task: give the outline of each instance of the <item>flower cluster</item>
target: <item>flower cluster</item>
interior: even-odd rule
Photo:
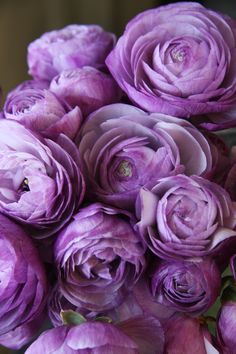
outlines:
[[[236,22],[228,16],[209,10],[197,3],[182,2],[145,11],[131,20],[120,38],[96,25],[70,25],[62,29],[46,33],[29,45],[27,60],[31,79],[20,84],[6,95],[0,118],[0,344],[15,350],[26,345],[26,354],[49,353],[178,354],[235,353],[236,273],[236,148],[228,146],[216,131],[236,126]],[[212,305],[219,307],[216,318],[209,315]],[[228,266],[232,274],[224,278],[223,273]]]

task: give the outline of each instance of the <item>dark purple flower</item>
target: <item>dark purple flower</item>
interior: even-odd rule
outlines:
[[[128,216],[121,211],[97,204],[93,204],[80,210],[74,217],[72,222],[62,230],[57,239],[54,250],[55,260],[57,266],[60,286],[62,294],[72,303],[79,307],[84,307],[92,311],[104,311],[119,305],[138,279],[145,266],[145,260],[144,255],[145,249],[142,244],[139,234],[134,231]]]
[[[236,253],[234,253],[230,259],[230,269],[233,276],[236,282]]]
[[[179,175],[160,179],[151,190],[141,189],[139,199],[137,202],[137,216],[140,221],[137,225],[142,236],[152,251],[157,255],[167,260],[175,258],[184,259],[188,259],[194,257],[200,257],[212,254],[223,257],[224,253],[222,250],[226,241],[231,238],[235,239],[236,233],[234,230],[235,224],[235,207],[226,191],[218,185],[199,176],[190,176]]]
[[[141,354],[138,350],[138,345],[130,338],[116,327],[111,324],[100,322],[86,322],[76,326],[62,326],[46,331],[38,337],[34,343],[26,350],[25,354],[45,354],[56,353],[75,354],[79,353],[84,354],[90,353],[103,354],[107,353],[118,354],[124,353],[127,354]]]
[[[123,35],[119,40],[116,46],[107,58],[106,62],[115,79],[133,102],[149,112],[159,112],[188,118],[193,115],[228,111],[234,108],[236,100],[236,68],[235,64],[236,54],[236,23],[229,17],[207,9],[198,3],[183,2],[176,4],[172,4],[145,11],[137,16],[129,22]],[[228,127],[228,121],[235,125],[235,117],[229,117],[224,117],[224,124]],[[218,116],[221,129],[223,119]],[[213,121],[217,126],[217,118],[213,116]]]
[[[222,304],[219,315],[217,323],[217,341],[220,348],[222,354],[233,354],[235,353],[236,341],[236,302],[234,301],[226,301],[228,302]]]
[[[177,311],[184,312],[193,315],[198,315],[208,310],[215,301],[219,295],[221,287],[221,275],[214,261],[206,260],[202,261],[191,262],[187,261],[175,261],[169,262],[163,261],[158,264],[151,279],[151,285],[152,293],[156,301],[176,310]]]
[[[0,122],[0,211],[26,226],[32,236],[42,238],[51,235],[61,228],[71,217],[73,213],[77,210],[84,196],[84,185],[83,178],[80,172],[78,155],[76,147],[69,138],[63,135],[59,136],[57,143],[53,141],[45,139],[40,139],[30,131],[17,122],[11,120],[1,119]]]
[[[114,104],[102,108],[90,115],[81,129],[78,144],[83,162],[83,170],[88,188],[88,192],[96,199],[111,205],[130,210],[134,209],[135,200],[141,187],[151,183],[159,178],[183,172],[188,175],[196,174],[203,175],[210,173],[212,166],[211,148],[202,133],[189,123],[177,118],[160,114],[149,114],[133,106],[122,104]]]
[[[114,34],[104,31],[100,26],[92,25],[69,25],[59,30],[55,30],[44,34],[39,38],[32,42],[28,47],[28,56],[27,58],[29,70],[29,74],[33,76],[36,79],[51,81],[53,77],[54,77],[64,70],[79,68],[86,66],[91,66],[99,69],[105,67],[105,61],[106,57],[113,47],[115,42],[115,38]]]
[[[81,110],[84,116],[86,116],[97,109],[108,104],[114,103],[119,101],[121,96],[121,91],[113,78],[109,75],[92,67],[87,67],[77,68],[73,70],[65,70],[63,71],[51,81],[50,90],[56,94],[59,97],[63,99],[72,107],[78,106]]]
[[[13,331],[17,334],[16,345],[23,328],[27,330],[27,326],[31,326],[30,323],[38,318],[44,309],[48,288],[45,270],[37,252],[32,242],[25,233],[22,228],[6,217],[0,214],[0,279],[0,344],[1,342],[1,335],[3,340],[7,336],[11,337]]]
[[[32,341],[37,334],[38,334],[42,326],[45,319],[45,315],[43,312],[41,315],[35,318],[31,321],[23,324],[15,328],[15,329],[0,336],[0,344],[5,347],[12,349],[17,350],[21,348],[25,345]]]
[[[35,132],[42,134],[44,137],[55,138],[61,133],[62,133],[73,139],[77,133],[83,119],[80,109],[76,106],[73,110],[67,106],[53,93],[48,90],[37,88],[39,89],[32,89],[18,90],[17,92],[13,93],[6,99],[3,110],[5,118],[6,118],[18,121],[25,126]]]
[[[220,354],[217,350],[213,345],[213,341],[209,332],[205,324],[199,319],[192,318],[181,315],[179,315],[170,318],[165,327],[165,348],[164,353],[173,354]]]

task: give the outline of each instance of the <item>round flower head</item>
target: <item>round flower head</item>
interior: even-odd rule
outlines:
[[[35,132],[39,133],[45,137],[55,139],[61,132],[73,140],[82,122],[82,115],[80,110],[77,106],[73,110],[57,98],[55,94],[45,89],[30,88],[22,90],[17,90],[14,94],[14,92],[6,99],[3,110],[5,118],[6,118],[18,121],[25,126]]]
[[[191,176],[177,175],[159,180],[151,190],[142,189],[137,204],[137,216],[140,221],[137,225],[141,234],[148,245],[153,252],[162,258],[167,259],[179,258],[180,259],[186,259],[205,256],[213,253],[220,257],[225,257],[224,253],[221,248],[224,247],[226,240],[232,238],[236,241],[234,228],[235,224],[235,211],[234,206],[227,193],[222,187],[199,176]]]
[[[17,122],[10,120],[0,119],[0,211],[5,214],[27,226],[32,236],[42,238],[51,235],[61,228],[70,218],[73,213],[77,210],[83,198],[84,192],[84,182],[78,166],[79,162],[76,148],[69,138],[62,136],[58,138],[57,143],[46,139],[40,139],[30,131]]]
[[[48,289],[45,271],[36,249],[29,238],[25,233],[22,228],[6,217],[0,214],[0,266],[1,270],[0,275],[0,340],[9,335],[11,337],[11,331],[15,331],[16,337],[15,346],[22,335],[22,331],[26,331],[26,335],[32,322],[41,314],[44,308]]]
[[[92,67],[87,67],[86,67],[63,71],[50,82],[50,90],[56,94],[59,97],[67,102],[72,107],[78,106],[81,110],[84,116],[86,116],[97,109],[108,104],[114,103],[119,101],[121,95],[121,91],[113,78],[109,75]]]
[[[135,200],[141,187],[151,183],[159,178],[183,172],[189,175],[193,174],[204,175],[210,172],[212,168],[211,148],[202,133],[189,123],[177,118],[160,114],[149,114],[132,106],[123,104],[114,104],[102,108],[90,115],[81,129],[78,141],[78,145],[83,165],[83,171],[88,187],[88,192],[92,197],[111,205],[130,210],[134,209]]]
[[[27,58],[29,70],[29,74],[33,76],[34,79],[38,79],[50,81],[63,70],[79,68],[86,66],[91,66],[97,68],[105,68],[105,58],[114,46],[115,37],[112,33],[106,32],[99,26],[93,25],[70,25],[60,29],[45,33],[39,38],[32,42],[28,47],[28,56]]]
[[[62,326],[46,331],[38,337],[34,343],[26,350],[25,354],[42,354],[42,352],[46,354],[62,353],[71,354],[84,354],[91,353],[102,354],[106,353],[119,354],[123,353],[130,354],[139,354],[138,347],[135,342],[117,328],[111,324],[99,322],[86,322],[79,325],[71,327],[72,326]]]
[[[236,24],[231,18],[205,8],[198,3],[190,2],[181,2],[183,3],[172,4],[145,11],[137,16],[129,22],[124,33],[113,50],[108,57],[106,62],[112,74],[121,87],[135,104],[150,112],[159,112],[188,118],[195,115],[233,110],[231,114],[212,118],[215,128],[219,119],[219,129],[235,124],[235,115],[233,111],[236,100],[236,76],[235,72],[236,66]],[[212,122],[209,115],[205,120]],[[201,116],[200,121],[205,118]]]
[[[79,307],[84,307],[92,311],[103,311],[119,305],[138,279],[145,266],[145,260],[144,255],[145,249],[142,244],[139,234],[134,231],[128,216],[121,211],[97,204],[92,204],[82,209],[73,218],[72,222],[63,229],[57,238],[54,250],[55,260],[57,266],[60,286],[62,294],[72,303]]]
[[[175,261],[169,262],[163,261],[159,263],[155,270],[151,280],[152,293],[156,301],[165,305],[178,311],[187,313],[191,315],[198,315],[203,313],[208,310],[215,301],[219,295],[221,287],[221,274],[214,262],[209,260],[205,260],[203,261],[191,262]]]

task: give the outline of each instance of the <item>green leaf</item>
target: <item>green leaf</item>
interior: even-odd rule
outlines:
[[[76,312],[72,310],[62,310],[60,313],[60,315],[64,324],[69,325],[79,325],[87,321],[86,318],[79,313]]]

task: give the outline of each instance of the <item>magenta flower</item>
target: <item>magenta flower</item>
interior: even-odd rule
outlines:
[[[50,81],[57,75],[64,70],[79,68],[86,66],[91,66],[99,69],[105,67],[105,61],[106,57],[113,47],[115,42],[115,37],[112,33],[106,32],[99,26],[93,25],[70,25],[61,29],[45,33],[39,38],[32,42],[28,47],[28,56],[27,58],[29,70],[29,74],[33,76],[34,79],[38,79]]]
[[[187,354],[220,354],[213,344],[213,340],[206,326],[198,319],[187,317],[182,315],[178,315],[170,318],[165,327],[165,348],[164,353]]]
[[[145,11],[137,16],[128,23],[125,31],[108,57],[106,62],[113,76],[132,101],[142,108],[150,112],[158,112],[188,118],[194,115],[228,111],[232,109],[232,113],[224,116],[213,116],[212,121],[216,127],[219,119],[219,128],[222,129],[222,123],[227,127],[236,123],[233,114],[236,98],[236,79],[235,70],[236,26],[234,21],[229,17],[207,9],[198,3],[183,2],[176,4],[172,4]],[[201,124],[204,117],[198,117]]]

